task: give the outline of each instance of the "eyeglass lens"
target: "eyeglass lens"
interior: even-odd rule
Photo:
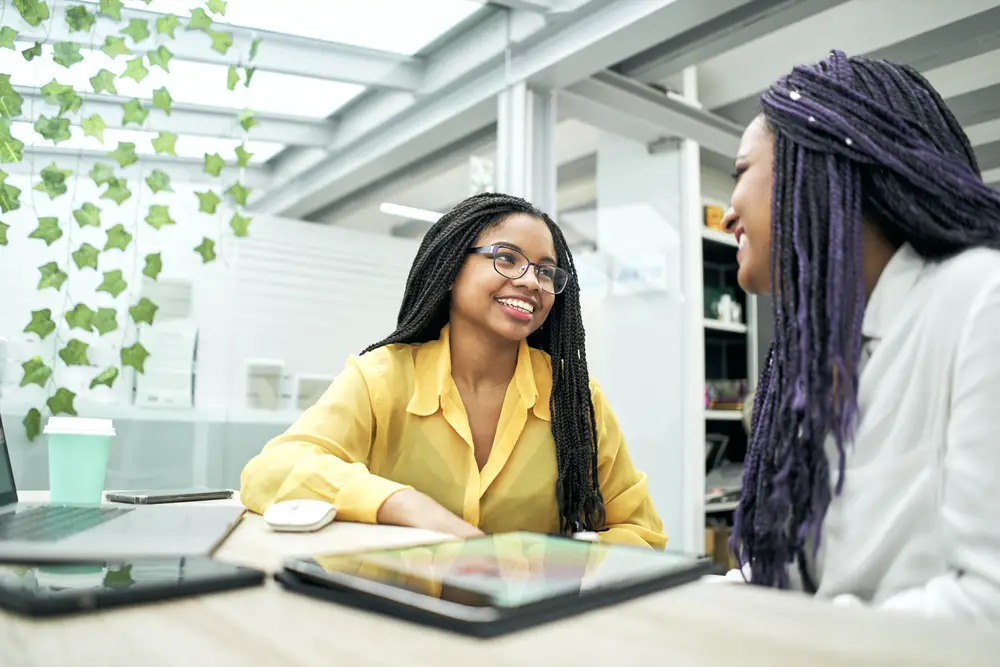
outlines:
[[[501,246],[497,248],[494,258],[494,264],[496,271],[505,277],[512,279],[517,279],[524,275],[530,266],[529,260],[521,253],[512,249]],[[537,278],[542,290],[556,295],[564,289],[568,280],[568,275],[563,269],[550,265],[535,265]]]

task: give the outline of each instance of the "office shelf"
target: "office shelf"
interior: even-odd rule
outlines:
[[[735,333],[747,333],[748,329],[747,324],[737,323],[730,323],[706,318],[704,321],[704,327],[711,330]]]
[[[702,229],[702,236],[704,240],[729,246],[734,248],[738,247],[737,243],[733,235],[717,230],[706,227]]]
[[[709,421],[742,421],[742,411],[738,410],[719,410],[707,409],[705,412],[705,419]]]

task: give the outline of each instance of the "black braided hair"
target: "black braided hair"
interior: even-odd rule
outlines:
[[[974,247],[1000,247],[1000,194],[983,183],[970,142],[938,93],[911,67],[834,52],[815,66],[800,66],[773,84],[761,97],[764,118],[775,139],[771,223],[771,290],[775,305],[775,336],[757,390],[742,492],[730,545],[742,566],[750,563],[752,584],[786,588],[790,583],[787,567],[796,558],[806,590],[816,591],[806,566],[807,545],[815,553],[819,546],[823,520],[833,494],[843,490],[847,446],[858,418],[857,396],[866,295],[862,272],[862,220],[871,224],[897,247],[907,242],[920,257],[937,261]],[[831,434],[838,450],[838,475],[833,490],[825,445]]]
[[[543,221],[552,233],[558,264],[571,275],[567,286],[556,298],[545,324],[528,338],[528,345],[550,354],[552,369],[552,389],[550,403],[558,473],[556,493],[560,514],[560,529],[563,533],[602,529],[605,519],[604,502],[599,488],[596,420],[591,394],[585,348],[585,338],[575,266],[567,243],[561,231],[551,218],[523,199],[503,194],[483,193],[466,199],[439,219],[424,236],[409,273],[394,332],[365,349],[363,354],[386,345],[424,343],[437,339],[450,318],[450,288],[467,258],[467,251],[482,232],[498,226],[511,214],[524,213]]]

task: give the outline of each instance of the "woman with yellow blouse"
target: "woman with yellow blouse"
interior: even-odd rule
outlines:
[[[261,513],[277,501],[310,498],[333,502],[342,520],[418,527],[463,537],[517,531],[569,534],[593,530],[603,540],[663,549],[667,538],[648,493],[646,477],[634,467],[616,419],[598,385],[589,378],[575,266],[564,237],[553,221],[526,201],[499,193],[471,196],[439,220],[425,235],[409,274],[395,332],[350,360],[319,402],[247,464],[242,474],[241,500],[250,510]]]

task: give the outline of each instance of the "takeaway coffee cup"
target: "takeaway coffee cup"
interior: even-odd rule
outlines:
[[[83,504],[96,504],[102,502],[111,439],[116,435],[112,421],[105,419],[91,419],[67,417],[51,417],[48,421],[44,432],[48,441],[50,501],[54,503]]]

